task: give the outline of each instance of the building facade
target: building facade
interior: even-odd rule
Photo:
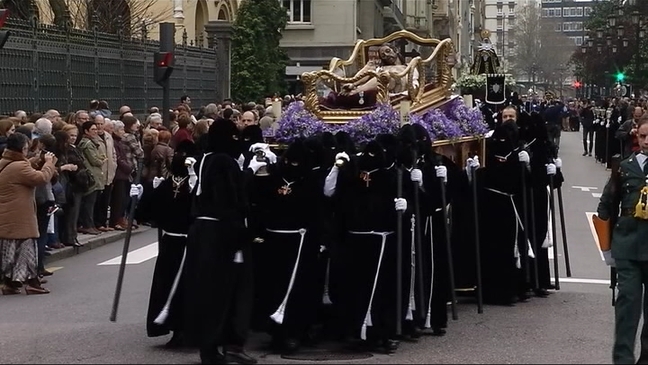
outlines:
[[[500,58],[502,72],[509,72],[512,59],[515,55],[515,44],[514,31],[516,24],[518,10],[522,7],[531,4],[535,4],[538,0],[485,0],[485,19],[484,28],[491,32],[490,41],[495,45],[495,49]]]
[[[580,46],[587,41],[587,34],[584,25],[592,10],[595,0],[542,0],[542,14],[543,18],[549,18],[555,20],[555,31],[564,33],[569,39],[573,41],[575,45]]]

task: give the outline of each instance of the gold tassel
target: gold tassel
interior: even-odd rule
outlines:
[[[647,208],[648,200],[648,186],[644,186],[646,187],[643,187],[640,193],[640,197],[638,202],[635,208],[635,212],[634,217],[640,219],[648,220],[648,212]]]

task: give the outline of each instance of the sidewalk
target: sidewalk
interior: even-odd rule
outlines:
[[[65,247],[61,249],[52,249],[46,257],[48,264],[60,260],[74,256],[82,253],[114,242],[123,240],[126,236],[126,231],[113,231],[109,232],[105,232],[98,235],[78,234],[78,240],[82,247]],[[152,228],[148,226],[141,226],[137,229],[132,231],[132,235],[136,235],[147,231]]]

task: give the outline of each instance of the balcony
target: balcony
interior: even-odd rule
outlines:
[[[406,29],[406,22],[405,17],[402,12],[400,8],[394,2],[390,2],[390,5],[384,7],[383,9],[384,19],[388,22],[397,27],[401,29]]]
[[[430,26],[429,22],[427,18],[423,16],[415,16],[408,15],[406,18],[406,29],[422,37],[426,37],[430,35]]]

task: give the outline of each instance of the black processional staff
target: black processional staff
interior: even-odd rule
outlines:
[[[563,252],[565,261],[566,271],[566,277],[572,277],[568,246],[565,221],[563,200],[562,193],[562,186],[556,187],[557,193],[559,209],[561,228],[562,239],[563,245]],[[557,170],[562,168],[562,160],[559,158],[555,158],[554,162],[556,166]]]
[[[403,216],[403,211],[397,209],[396,236],[397,243],[396,252],[396,309],[396,336],[402,336],[402,295],[403,291],[402,274],[402,262],[403,258],[402,243],[403,224],[402,220]],[[396,194],[398,199],[402,198],[403,192],[403,174],[402,165],[397,168],[397,192]]]
[[[419,182],[414,181],[413,186],[414,196],[413,194],[414,203],[415,225],[414,223],[415,235],[415,247],[416,269],[415,273],[418,284],[418,289],[419,293],[417,307],[421,309],[416,312],[421,316],[421,321],[425,322],[426,318],[426,313],[423,309],[425,306],[424,290],[423,257],[422,242],[420,206]],[[416,149],[412,148],[412,169],[417,168],[418,156]]]
[[[455,286],[453,258],[451,244],[451,236],[446,195],[446,188],[447,168],[446,170],[446,176],[439,177],[440,181],[441,191],[442,208],[444,219],[444,223],[446,243],[450,288],[451,301],[452,317],[454,321],[458,319]],[[434,170],[438,170],[442,167],[445,168],[442,158],[439,154],[437,157],[437,165]]]
[[[481,257],[480,236],[478,207],[477,178],[476,170],[479,168],[478,155],[474,155],[469,162],[468,166],[470,169],[471,183],[473,200],[474,222],[476,269],[476,282],[478,313],[483,314],[483,295],[481,271]]]
[[[549,175],[550,195],[549,199],[550,207],[551,224],[552,236],[554,241],[553,243],[554,265],[555,289],[560,291],[559,268],[558,251],[556,241],[557,232],[556,228],[555,213],[554,188],[555,186],[554,179],[556,171],[555,169],[555,165],[552,163],[547,165],[547,174]]]
[[[522,198],[523,220],[523,234],[524,240],[521,252],[524,264],[525,276],[525,283],[530,283],[529,257],[528,252],[529,233],[528,228],[529,220],[528,215],[528,205],[527,176],[527,163],[523,161],[521,164],[521,178]]]
[[[130,240],[132,235],[132,228],[135,211],[138,202],[141,195],[141,185],[139,185],[143,168],[143,160],[141,157],[137,162],[137,170],[135,179],[133,184],[140,188],[138,196],[131,193],[131,204],[129,208],[128,225],[126,229],[126,232],[117,282],[110,319],[111,323],[116,321],[120,298],[127,259],[127,255],[129,251]]]
[[[535,198],[534,189],[532,185],[530,188],[531,193],[531,197],[529,200],[530,204],[531,218],[531,244],[533,251],[535,255],[535,261],[533,266],[534,274],[534,290],[540,290],[539,279],[539,270],[538,266],[539,258],[539,250],[537,237],[537,233],[535,211]]]

